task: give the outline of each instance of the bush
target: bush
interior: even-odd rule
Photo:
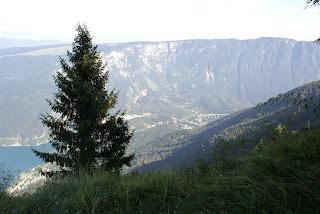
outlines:
[[[0,191],[2,191],[9,186],[11,182],[12,182],[14,177],[13,176],[11,169],[10,171],[9,169],[5,164],[1,163],[0,164]]]

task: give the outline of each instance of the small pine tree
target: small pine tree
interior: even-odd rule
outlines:
[[[42,115],[41,119],[44,125],[49,127],[51,143],[53,147],[56,151],[52,153],[46,153],[33,150],[34,153],[46,162],[55,163],[59,166],[62,172],[67,172],[76,173],[80,171],[103,170],[114,172],[119,172],[124,165],[129,166],[134,155],[125,155],[126,148],[132,136],[127,123],[124,119],[125,112],[118,111],[112,115],[110,111],[114,108],[117,101],[118,92],[106,90],[106,85],[109,73],[105,70],[105,66],[101,58],[96,46],[92,44],[92,39],[86,25],[77,25],[77,35],[74,40],[72,47],[72,52],[67,51],[68,62],[60,57],[61,69],[54,78],[58,91],[54,96],[53,102],[47,100],[54,114],[50,114]],[[52,175],[53,171],[46,174]]]

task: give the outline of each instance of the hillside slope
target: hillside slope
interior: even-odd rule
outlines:
[[[0,192],[0,208],[2,213],[280,213],[320,213],[320,182],[319,178],[320,172],[320,129],[316,128],[294,133],[287,133],[268,138],[249,154],[236,159],[205,164],[200,164],[196,167],[183,171],[161,172],[154,172],[141,175],[135,174],[123,176],[105,173],[97,173],[92,175],[70,176],[63,179],[56,179],[48,182],[34,193],[14,197]]]
[[[162,137],[155,136],[150,142],[135,149],[129,152],[135,152],[135,158],[132,163],[132,167],[124,169],[123,174],[134,171],[142,172],[154,170],[160,170],[179,169],[192,166],[200,159],[210,159],[222,156],[242,156],[251,151],[264,136],[271,136],[274,129],[281,123],[286,126],[291,130],[299,130],[305,127],[318,125],[320,116],[315,111],[320,112],[320,81],[316,81],[297,88],[282,95],[270,99],[266,102],[254,107],[235,113],[196,129],[175,131]],[[10,192],[15,192],[20,194],[26,191],[33,191],[34,186],[40,185],[36,181],[42,179],[37,167],[20,175],[14,185],[10,188]],[[299,104],[296,102],[307,100]],[[309,108],[304,108],[307,103]]]
[[[226,141],[228,145],[234,149],[233,153],[245,153],[249,151],[254,147],[261,137],[272,134],[270,132],[280,124],[282,124],[293,130],[299,130],[305,127],[312,126],[318,124],[320,120],[320,81],[315,81],[278,96],[270,99],[266,102],[245,110],[235,113],[196,129],[182,132],[174,132],[159,139],[155,139],[146,145],[136,150],[137,159],[135,164],[138,170],[142,171],[154,169],[160,169],[179,168],[192,165],[198,159],[206,159],[212,152],[220,142]],[[245,139],[246,144],[236,144]],[[304,101],[298,105],[299,101]]]

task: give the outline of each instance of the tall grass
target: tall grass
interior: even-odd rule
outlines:
[[[31,195],[16,197],[0,194],[0,201],[1,213],[320,213],[320,129],[313,129],[294,134],[288,133],[260,143],[248,156],[208,164],[200,162],[198,166],[184,171],[152,172],[141,175],[133,174],[124,176],[102,173],[98,173],[93,176],[87,175],[76,177],[70,176],[60,180],[50,181],[35,193]]]

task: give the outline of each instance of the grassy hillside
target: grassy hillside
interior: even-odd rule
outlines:
[[[319,115],[315,112],[319,112],[320,102],[320,81],[315,81],[296,88],[288,92],[269,99],[269,100],[254,107],[231,114],[219,120],[214,121],[196,129],[193,129],[182,132],[172,132],[162,137],[158,137],[136,150],[136,159],[134,165],[138,171],[147,171],[155,169],[178,169],[182,167],[188,167],[193,165],[197,159],[207,159],[208,155],[216,146],[221,140],[226,141],[234,148],[234,153],[238,153],[242,151],[250,151],[259,141],[260,135],[270,135],[270,130],[276,128],[280,122],[295,130],[300,130],[309,126],[315,126],[319,124]],[[237,141],[243,140],[242,146],[237,148]],[[143,162],[145,165],[138,164]]]
[[[264,138],[249,154],[240,158],[230,159],[222,153],[219,160],[208,163],[199,162],[197,167],[181,171],[156,172],[148,173],[142,175],[134,174],[123,176],[98,173],[94,176],[84,175],[77,177],[67,177],[63,179],[49,182],[32,195],[28,195],[17,197],[11,197],[3,193],[0,196],[0,207],[1,213],[320,213],[320,193],[320,128],[315,128],[302,131],[297,133],[279,130],[268,138]]]

